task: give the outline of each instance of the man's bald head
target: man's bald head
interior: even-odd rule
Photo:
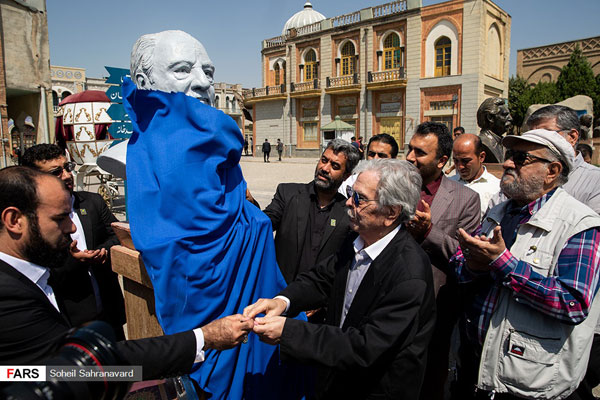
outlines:
[[[457,137],[453,144],[453,160],[456,166],[457,173],[460,175],[463,180],[470,182],[480,177],[483,172],[483,163],[486,154],[483,148],[480,138],[477,135],[466,133]]]

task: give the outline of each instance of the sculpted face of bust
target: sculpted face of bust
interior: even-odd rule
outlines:
[[[477,112],[477,122],[481,129],[490,131],[499,136],[503,136],[512,126],[512,118],[504,99],[498,98],[487,98],[480,106]]]
[[[182,92],[189,96],[197,98],[206,104],[213,106],[215,97],[213,77],[215,68],[202,44],[187,33],[180,31],[166,31],[153,34],[145,35],[139,38],[134,46],[131,58],[131,70],[132,76],[138,88],[150,90],[158,90],[168,92]]]

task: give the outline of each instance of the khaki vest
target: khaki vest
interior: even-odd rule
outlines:
[[[492,316],[483,347],[477,386],[481,389],[538,399],[563,399],[575,390],[585,375],[595,328],[600,312],[600,296],[595,296],[587,318],[579,325],[569,325],[536,310],[527,304],[527,300],[508,288],[502,287]],[[535,271],[545,276],[552,276],[560,253],[570,237],[591,228],[600,226],[600,217],[592,210],[569,195],[559,187],[548,201],[524,224],[519,227],[516,240],[510,250],[515,257],[530,264]],[[491,209],[482,225],[483,233],[488,235],[500,222],[509,203],[505,202]]]

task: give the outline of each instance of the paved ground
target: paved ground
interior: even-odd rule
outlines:
[[[262,157],[243,156],[240,164],[249,189],[253,196],[258,202],[262,208],[266,207],[270,203],[273,196],[279,183],[290,182],[294,182],[305,183],[311,181],[314,177],[315,168],[318,160],[315,158],[283,158],[281,162],[277,161],[277,156],[271,158],[271,163],[264,163]]]

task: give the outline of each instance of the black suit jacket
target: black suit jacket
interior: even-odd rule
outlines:
[[[309,215],[309,207],[311,206],[310,191],[313,182],[305,184],[291,183],[279,184],[276,192],[271,203],[265,208],[264,212],[271,220],[273,228],[276,232],[275,241],[277,262],[287,283],[292,282],[300,272],[306,271],[314,267],[314,265],[300,265]],[[338,193],[330,213],[321,242],[316,262],[317,263],[336,253],[348,235],[353,233],[348,225],[349,220],[345,206],[346,197]]]
[[[22,365],[41,364],[58,350],[71,325],[66,317],[57,311],[39,287],[22,274],[0,259],[0,333],[0,365]],[[122,359],[129,365],[143,365],[143,379],[154,379],[164,376],[174,376],[189,373],[195,357],[196,349],[196,341],[192,330],[183,333],[153,338],[118,342],[115,347]],[[61,303],[57,295],[57,301]]]
[[[64,266],[56,270],[54,276],[55,281],[54,288],[64,302],[64,309],[74,327],[90,320],[102,320],[108,322],[117,333],[118,338],[124,338],[122,326],[125,322],[125,310],[123,297],[119,284],[117,274],[112,271],[109,257],[107,262],[101,265],[96,265],[80,262],[69,256]],[[110,253],[110,248],[119,242],[110,224],[117,221],[108,208],[102,197],[92,192],[73,192],[74,200],[73,210],[77,213],[82,225],[88,249],[93,250],[105,248]],[[99,292],[102,303],[102,312],[98,312],[95,296],[88,272],[90,267],[98,285]]]
[[[291,319],[286,320],[281,339],[281,352],[283,359],[292,359],[324,367],[317,386],[318,398],[366,398],[417,399],[425,367],[427,348],[435,322],[435,304],[430,263],[428,257],[407,231],[402,228],[371,265],[357,291],[342,328],[339,328],[344,300],[347,275],[354,256],[352,242],[348,239],[339,253],[300,276],[279,294],[290,298],[289,315],[294,315],[301,311],[328,305],[327,325],[317,325]]]

